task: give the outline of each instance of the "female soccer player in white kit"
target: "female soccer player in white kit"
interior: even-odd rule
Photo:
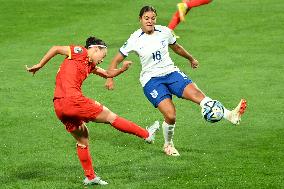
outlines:
[[[187,59],[193,69],[198,68],[198,61],[191,55],[180,45],[176,42],[176,38],[172,34],[169,28],[164,26],[156,25],[156,20],[157,14],[155,9],[150,6],[146,6],[141,9],[139,16],[141,28],[134,32],[120,49],[118,54],[114,58],[109,66],[109,70],[116,69],[119,63],[123,61],[127,57],[130,52],[136,52],[141,60],[142,70],[140,74],[140,81],[145,95],[152,104],[156,108],[164,115],[164,121],[162,125],[165,143],[163,149],[166,154],[172,156],[178,156],[180,155],[174,146],[173,138],[176,120],[176,110],[172,100],[172,95],[194,102],[203,107],[205,103],[213,99],[206,96],[196,85],[196,84],[175,66],[169,55],[168,46],[177,54]],[[224,108],[224,118],[234,124],[239,124],[242,115],[246,108],[246,101],[243,98],[234,110],[230,111]],[[106,87],[109,89],[113,89],[113,80],[109,79],[106,83]]]

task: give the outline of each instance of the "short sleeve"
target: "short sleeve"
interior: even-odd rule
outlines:
[[[172,45],[176,43],[176,37],[175,36],[170,29],[166,27],[166,31],[168,35],[168,44]]]
[[[122,55],[126,57],[128,56],[130,52],[134,50],[135,48],[134,43],[135,45],[133,37],[131,35],[130,37],[123,45],[119,50]]]

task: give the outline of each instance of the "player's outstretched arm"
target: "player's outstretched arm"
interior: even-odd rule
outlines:
[[[93,73],[100,76],[104,78],[111,78],[115,77],[119,75],[128,69],[132,63],[131,61],[124,61],[123,64],[124,65],[120,68],[119,69],[105,70],[103,68],[97,67],[91,72]]]
[[[40,61],[39,63],[32,66],[33,67],[28,67],[26,64],[26,70],[34,74],[40,69],[51,59],[56,55],[59,54],[68,56],[70,52],[70,47],[68,46],[53,46],[53,47],[49,49],[49,50]]]
[[[119,52],[113,59],[110,64],[108,70],[108,72],[112,72],[110,71],[117,69],[118,65],[126,58]],[[109,90],[113,90],[114,88],[114,83],[113,78],[107,78],[107,80],[105,84],[105,87]]]
[[[193,69],[198,67],[199,64],[197,60],[187,51],[180,45],[178,43],[174,43],[176,44],[170,45],[168,46],[177,54],[189,60],[190,63],[192,68],[193,68]]]

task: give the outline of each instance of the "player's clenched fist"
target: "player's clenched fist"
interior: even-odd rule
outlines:
[[[133,62],[131,61],[124,61],[122,66],[122,70],[126,71],[130,66]]]

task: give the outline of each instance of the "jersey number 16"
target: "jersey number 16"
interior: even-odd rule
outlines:
[[[152,56],[154,61],[159,60],[161,60],[161,52],[159,51],[154,52],[156,53],[152,53]]]

